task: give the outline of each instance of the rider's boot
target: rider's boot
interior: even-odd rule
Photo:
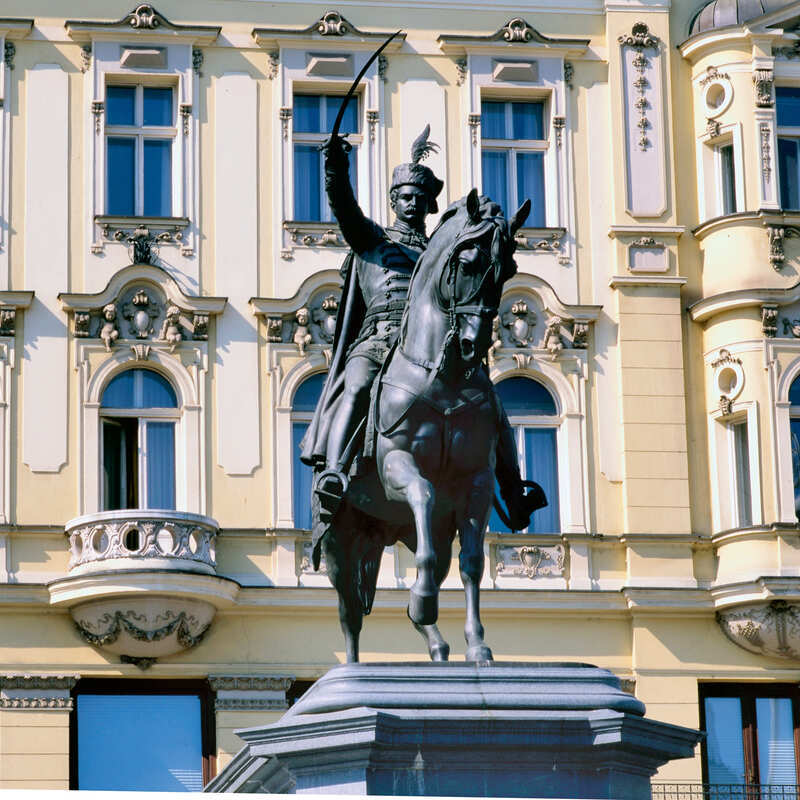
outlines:
[[[336,513],[348,488],[349,480],[342,468],[338,469],[326,469],[317,476],[314,490],[320,502],[321,518],[325,521],[332,519]]]

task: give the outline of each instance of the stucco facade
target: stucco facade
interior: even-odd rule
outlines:
[[[789,202],[792,126],[781,119],[779,89],[800,87],[799,3],[765,5],[761,16],[728,24],[696,24],[697,0],[553,0],[485,3],[449,0],[327,4],[161,0],[155,9],[79,0],[60,18],[48,2],[6,0],[0,25],[0,456],[0,788],[69,788],[76,757],[69,730],[75,692],[86,679],[117,679],[127,693],[141,680],[209,684],[212,727],[206,777],[224,766],[240,746],[232,730],[279,716],[293,680],[312,681],[344,657],[334,590],[310,565],[309,532],[297,523],[295,434],[306,417],[294,398],[303,381],[326,370],[346,248],[333,221],[297,219],[303,138],[296,97],[340,96],[378,43],[399,27],[405,32],[367,72],[359,89],[354,158],[359,203],[379,223],[389,222],[388,178],[426,122],[441,150],[427,162],[445,182],[439,208],[486,183],[484,151],[517,145],[487,140],[484,103],[538,105],[544,130],[524,145],[539,161],[544,190],[538,223],[518,234],[518,275],[506,286],[489,367],[493,380],[529,377],[545,388],[554,405],[547,419],[511,421],[553,431],[558,518],[550,533],[488,533],[481,610],[496,660],[587,661],[614,671],[659,720],[694,727],[701,725],[701,684],[796,684],[800,645],[800,536],[796,513],[790,388],[800,372],[800,207]],[[426,650],[404,613],[414,558],[400,546],[384,554],[376,603],[362,634],[362,660],[423,659]],[[105,390],[132,368],[155,373],[170,386],[175,401],[150,413],[110,413]],[[115,423],[133,419],[140,501],[109,506],[109,456]],[[155,458],[144,461],[157,423],[172,433],[173,511],[137,511]],[[463,596],[456,561],[441,596],[441,629],[462,659]],[[131,210],[120,214],[109,188],[121,141],[131,142]],[[155,129],[167,177],[158,212],[146,214]],[[658,780],[699,782],[708,776],[698,756],[664,766]],[[147,103],[169,96],[170,120],[148,129]],[[140,117],[119,123],[125,98]]]

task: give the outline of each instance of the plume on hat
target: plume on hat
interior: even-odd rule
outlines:
[[[431,154],[439,151],[439,144],[427,141],[430,134],[430,124],[426,124],[425,128],[419,136],[412,142],[411,151],[412,163],[418,164],[425,159]]]

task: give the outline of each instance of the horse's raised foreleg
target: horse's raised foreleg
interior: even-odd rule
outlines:
[[[485,564],[483,545],[493,493],[493,472],[487,471],[480,474],[474,481],[470,491],[465,517],[459,525],[460,552],[459,557],[460,575],[465,588],[466,610],[465,639],[467,644],[466,661],[488,661],[493,659],[492,653],[484,640],[484,629],[480,619],[479,591]]]
[[[408,615],[416,625],[430,625],[435,623],[438,617],[438,586],[435,579],[436,559],[433,546],[432,518],[435,496],[433,485],[421,475],[412,455],[406,451],[394,450],[385,456],[383,467],[384,482],[388,499],[404,501],[410,507],[415,521],[416,537],[415,563],[417,568],[417,578],[410,591]]]

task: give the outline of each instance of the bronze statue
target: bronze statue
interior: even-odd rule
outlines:
[[[416,552],[418,578],[411,592],[408,615],[426,639],[432,659],[446,659],[450,650],[436,628],[438,588],[449,569],[451,546],[457,528],[461,541],[461,572],[467,595],[467,658],[490,660],[478,614],[478,587],[483,570],[483,538],[494,495],[495,474],[509,512],[508,524],[516,530],[526,527],[532,512],[547,503],[539,486],[521,480],[512,432],[482,362],[486,357],[503,282],[515,271],[513,234],[528,215],[526,203],[509,226],[498,206],[475,192],[446,211],[429,244],[425,234],[425,217],[433,210],[443,183],[420,161],[437,146],[428,141],[429,126],[413,144],[411,162],[395,168],[390,192],[396,223],[385,229],[365,217],[354,198],[348,174],[348,143],[337,135],[341,111],[325,149],[326,188],[331,207],[352,250],[343,267],[345,279],[330,370],[312,423],[303,444],[302,458],[314,467],[313,516],[314,565],[318,566],[321,549],[340,599],[340,615],[350,661],[358,660],[358,638],[363,616],[371,611],[382,548],[401,540]],[[430,295],[430,277],[439,274],[439,294]]]

